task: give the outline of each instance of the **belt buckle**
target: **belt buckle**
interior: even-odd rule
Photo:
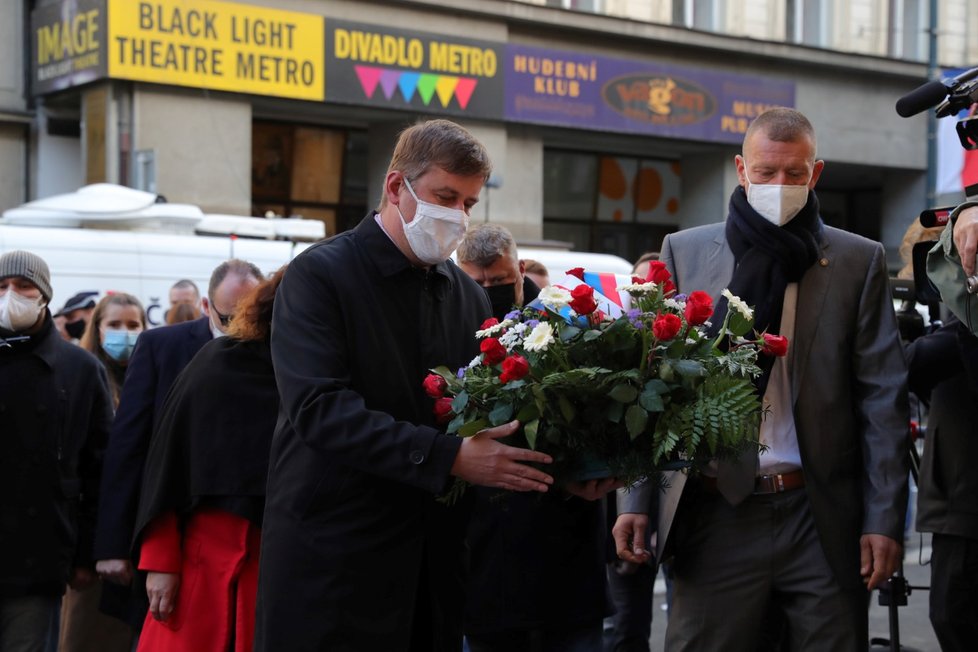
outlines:
[[[784,480],[782,474],[765,474],[756,477],[754,494],[770,494],[785,492]]]

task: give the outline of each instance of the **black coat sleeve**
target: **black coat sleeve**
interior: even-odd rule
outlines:
[[[103,467],[94,554],[96,559],[129,559],[143,469],[152,429],[158,377],[156,338],[141,336],[130,360],[126,380],[121,391],[119,407],[111,428]]]

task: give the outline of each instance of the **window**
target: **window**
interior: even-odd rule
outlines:
[[[666,234],[677,230],[681,177],[679,164],[672,161],[547,149],[544,154],[544,238],[569,242],[578,250],[616,254],[632,261],[646,251],[657,250]]]
[[[831,6],[831,0],[788,0],[786,14],[786,32],[789,41],[808,45],[825,47],[830,44]]]
[[[673,24],[706,31],[721,31],[724,24],[723,13],[724,2],[720,0],[673,0]]]
[[[327,236],[353,227],[366,213],[367,144],[365,132],[274,122],[257,121],[253,124],[252,145],[252,214],[260,217],[270,211],[281,216],[298,216],[324,221]]]

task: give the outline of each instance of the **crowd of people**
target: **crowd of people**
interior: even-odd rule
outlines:
[[[418,123],[399,134],[378,205],[355,229],[318,243],[268,277],[248,261],[229,259],[214,270],[204,294],[188,279],[173,284],[165,327],[149,329],[140,300],[122,292],[77,294],[52,313],[54,289],[46,262],[29,251],[0,254],[0,469],[0,651],[410,650],[420,652],[649,652],[653,581],[661,563],[671,586],[665,650],[862,650],[868,648],[867,593],[885,582],[900,565],[907,500],[908,385],[931,406],[931,427],[921,486],[920,529],[935,532],[932,620],[944,650],[969,650],[978,622],[969,584],[978,574],[978,488],[968,466],[974,444],[966,409],[977,396],[978,341],[966,318],[914,341],[906,359],[891,301],[883,246],[822,223],[815,188],[822,168],[811,123],[798,111],[772,108],[752,122],[735,163],[738,177],[724,222],[667,235],[660,252],[636,260],[635,275],[644,280],[668,269],[679,292],[706,291],[717,301],[714,330],[728,309],[725,288],[754,307],[757,330],[789,337],[789,355],[765,360],[754,385],[764,407],[759,452],[626,487],[614,477],[554,483],[548,455],[505,443],[521,425],[515,420],[463,438],[447,435],[421,382],[434,366],[464,367],[480,352],[474,334],[485,321],[529,304],[553,279],[541,263],[521,259],[512,233],[494,223],[468,227],[468,216],[492,170],[487,150],[467,131],[446,119]],[[958,209],[948,237],[966,276],[973,276],[978,236],[978,205]],[[438,500],[458,477],[474,487],[455,503]]]

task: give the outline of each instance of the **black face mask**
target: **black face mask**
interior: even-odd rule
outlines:
[[[489,298],[492,308],[493,316],[502,321],[504,316],[514,309],[515,299],[515,283],[511,283],[486,287],[484,289]]]
[[[80,339],[84,333],[86,327],[86,323],[82,318],[64,325],[65,330],[72,339]]]

